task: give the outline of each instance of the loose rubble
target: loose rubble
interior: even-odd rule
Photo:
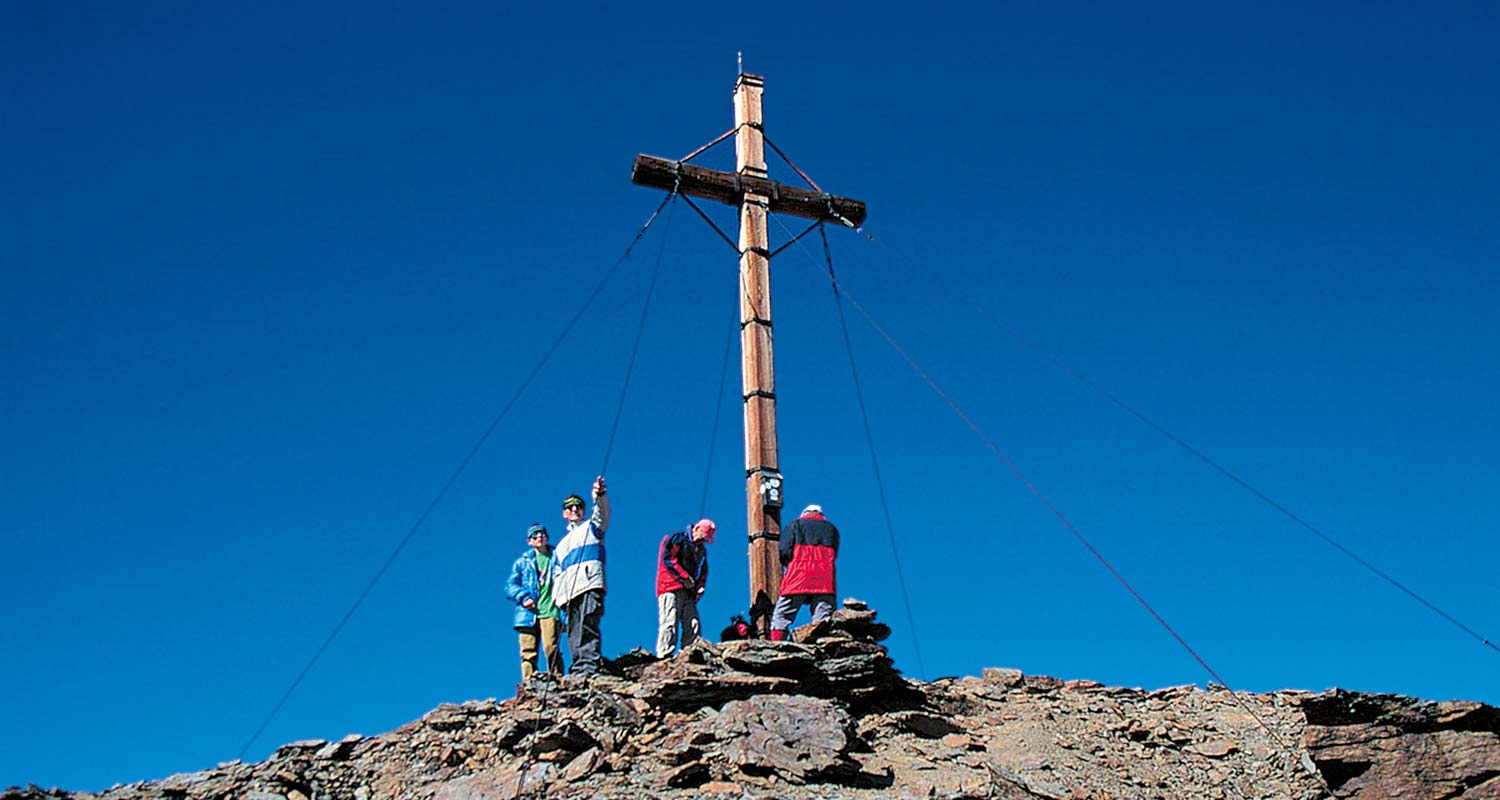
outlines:
[[[797,629],[791,642],[696,643],[667,661],[638,650],[607,664],[605,673],[590,680],[539,681],[522,686],[513,700],[443,704],[416,721],[380,736],[288,743],[263,763],[226,763],[207,770],[109,789],[98,795],[17,786],[0,793],[0,800],[315,800],[589,798],[620,800],[643,798],[988,798],[996,800],[1186,799],[1500,798],[1500,710],[1477,703],[1429,703],[1393,696],[1288,691],[1238,697],[1221,688],[1181,687],[1144,691],[987,668],[982,676],[922,682],[903,679],[880,644],[890,632],[858,601],[849,601],[830,621]]]

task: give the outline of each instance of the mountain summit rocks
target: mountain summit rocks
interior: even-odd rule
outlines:
[[[640,650],[624,655],[593,680],[536,681],[519,687],[515,699],[446,704],[394,731],[377,736],[288,743],[259,764],[232,762],[204,771],[119,787],[95,795],[29,787],[4,790],[0,800],[315,800],[587,798],[930,798],[1014,800],[1383,798],[1434,800],[1500,798],[1500,710],[1477,703],[1430,703],[1388,695],[1285,691],[1255,696],[1189,686],[1147,691],[1023,674],[1014,669],[986,669],[981,677],[947,678],[925,683],[903,679],[880,644],[891,632],[862,604],[849,600],[831,621],[798,629],[791,642],[699,642],[663,662]]]
[[[1394,695],[1373,695],[1334,690],[1305,700],[1301,705],[1308,721],[1305,743],[1308,752],[1338,796],[1422,798],[1500,798],[1500,709],[1475,702],[1430,703]]]

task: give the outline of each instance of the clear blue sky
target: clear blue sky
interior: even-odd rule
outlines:
[[[1500,636],[1496,598],[1500,207],[1499,23],[1493,4],[1158,4],[1142,11],[1114,4],[788,4],[672,7],[462,3],[431,11],[380,3],[221,7],[197,3],[19,3],[0,11],[0,265],[0,530],[3,540],[0,781],[95,789],[231,760],[660,199],[627,178],[637,151],[678,158],[731,126],[736,50],[766,82],[767,131],[823,187],[867,200],[875,243],[833,230],[834,257],[846,287],[1231,684],[1246,690],[1331,687],[1500,702],[1500,655],[1446,624],[1019,344],[998,326],[1010,324],[1485,635]],[[898,666],[916,676],[919,645],[929,678],[997,667],[1152,688],[1208,678],[856,313],[849,318],[918,635],[909,630],[830,293],[816,247],[789,250],[774,269],[782,460],[791,506],[820,501],[845,533],[839,587],[882,611]],[[253,759],[290,740],[387,731],[441,703],[511,694],[519,672],[501,582],[533,519],[559,525],[558,504],[599,470],[662,224],[651,232],[253,748]],[[610,655],[653,641],[652,561],[659,536],[697,516],[716,401],[724,403],[708,511],[722,523],[704,615],[713,630],[746,602],[738,381],[714,398],[735,301],[734,254],[679,204],[608,474],[615,507],[604,645]]]

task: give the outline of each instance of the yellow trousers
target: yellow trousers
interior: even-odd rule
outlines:
[[[561,624],[559,617],[537,618],[537,625],[528,629],[518,629],[522,680],[529,680],[537,674],[538,644],[545,655],[544,669],[555,677],[561,677],[563,673],[563,665],[560,649]]]

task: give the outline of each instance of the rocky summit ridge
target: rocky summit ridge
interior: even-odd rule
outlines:
[[[1234,695],[1221,688],[1181,687],[1147,691],[986,668],[982,676],[919,682],[901,677],[881,644],[890,632],[864,604],[849,600],[831,621],[799,628],[791,642],[698,642],[673,658],[659,661],[640,650],[609,663],[605,674],[583,682],[572,677],[523,685],[514,699],[445,704],[399,729],[376,736],[290,743],[259,763],[230,762],[211,769],[89,793],[14,787],[0,792],[0,800],[147,800],[315,800],[587,798],[991,798],[997,800],[1392,798],[1427,800],[1500,798],[1500,709],[1472,702],[1426,702],[1393,695],[1292,691]]]

